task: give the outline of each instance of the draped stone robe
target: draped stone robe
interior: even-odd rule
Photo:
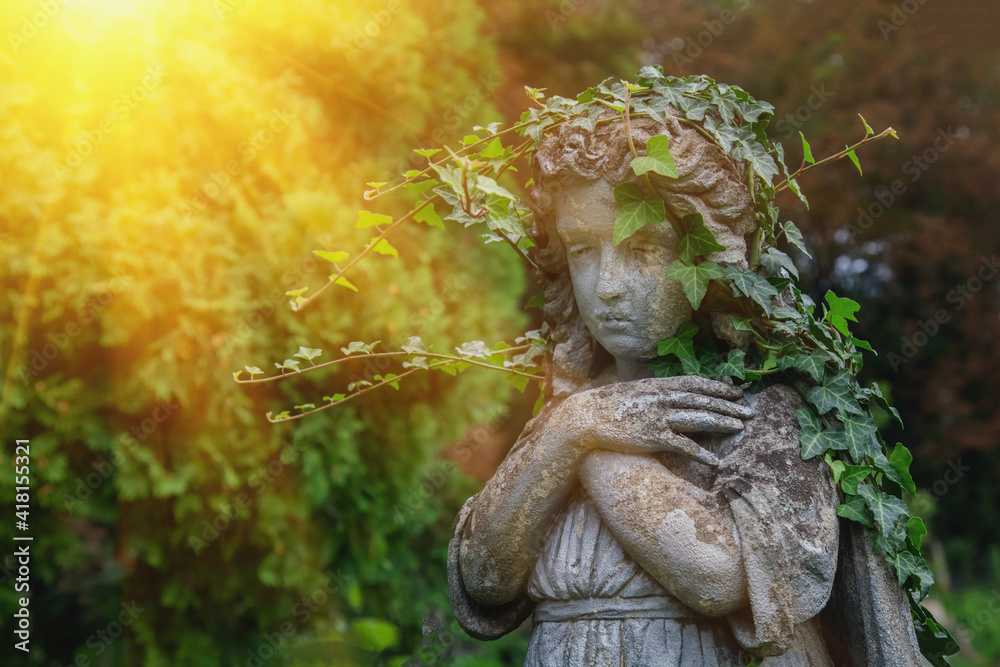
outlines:
[[[795,410],[805,404],[789,387],[775,386],[745,397],[756,413],[742,433],[718,440],[695,438],[723,459],[717,470],[672,454],[657,457],[677,475],[717,494],[730,509],[737,528],[750,606],[725,617],[704,617],[676,599],[624,550],[593,500],[578,486],[547,534],[526,590],[519,598],[495,608],[479,605],[468,596],[462,576],[459,552],[478,496],[471,497],[457,516],[449,549],[449,581],[453,609],[461,625],[474,637],[491,640],[511,631],[533,612],[534,628],[524,665],[533,667],[654,666],[683,665],[741,665],[741,649],[767,658],[763,664],[770,667],[801,665],[832,665],[816,617],[829,598],[837,566],[839,524],[835,509],[839,499],[828,467],[820,458],[802,461]],[[515,448],[524,446],[532,430],[531,423]]]

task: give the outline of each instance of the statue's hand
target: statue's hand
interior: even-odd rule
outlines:
[[[581,444],[588,449],[603,449],[632,454],[649,454],[659,452],[672,452],[684,454],[709,465],[718,465],[719,458],[683,434],[705,433],[727,435],[743,431],[745,421],[753,417],[752,409],[736,402],[743,398],[742,390],[722,382],[691,376],[652,378],[614,384],[578,393],[563,402],[565,425],[577,433]]]

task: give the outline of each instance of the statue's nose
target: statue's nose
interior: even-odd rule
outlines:
[[[612,250],[604,253],[601,259],[601,263],[599,279],[597,287],[597,294],[600,299],[606,301],[614,299],[621,296],[623,290],[624,276],[623,268],[616,252]]]

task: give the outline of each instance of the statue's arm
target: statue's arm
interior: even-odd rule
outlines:
[[[474,502],[460,538],[459,561],[468,595],[481,605],[504,605],[523,593],[547,533],[581,474],[581,464],[598,449],[643,454],[673,451],[714,466],[718,459],[679,432],[707,432],[732,433],[742,429],[742,421],[752,414],[749,409],[731,402],[742,393],[730,386],[697,378],[660,378],[621,383],[577,393],[549,410],[533,429],[522,437]]]
[[[727,615],[748,605],[746,582],[737,529],[725,500],[677,476],[653,457],[598,450],[588,454],[581,465],[581,481],[598,508],[606,524],[628,553],[652,576],[684,604],[701,613],[713,616]]]
[[[480,605],[496,606],[508,603],[523,594],[546,534],[565,502],[579,474],[580,461],[587,446],[586,441],[572,420],[564,419],[572,410],[567,406],[557,406],[558,414],[548,414],[519,440],[481,492],[472,499],[468,517],[460,535],[459,558],[464,586],[470,598]]]

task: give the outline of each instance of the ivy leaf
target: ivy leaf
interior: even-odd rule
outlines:
[[[835,483],[839,483],[843,474],[846,470],[847,466],[844,462],[838,459],[833,459],[828,452],[824,457],[824,461],[827,463],[831,470]]]
[[[758,304],[769,315],[772,309],[772,299],[779,294],[778,290],[765,279],[757,275],[754,271],[729,265],[724,276],[731,281],[739,294],[750,298]]]
[[[791,221],[782,222],[782,229],[788,242],[808,257],[812,258],[812,256],[807,249],[801,232],[795,224]]]
[[[810,354],[802,353],[796,353],[780,357],[777,362],[777,367],[782,370],[795,369],[808,374],[817,382],[821,382],[824,376],[826,363],[830,357],[824,352],[817,350]]]
[[[859,172],[860,175],[863,176],[863,172],[860,163],[854,150],[849,150],[846,154],[847,156],[852,162]],[[847,148],[846,144],[844,148]]]
[[[677,243],[676,247],[679,258],[687,263],[693,263],[696,257],[718,251],[725,251],[725,247],[717,242],[712,232],[705,226],[702,214],[698,212],[683,217],[679,222],[681,236]]]
[[[862,391],[870,398],[874,398],[879,407],[891,413],[898,423],[900,427],[904,426],[900,415],[897,409],[891,406],[883,394],[881,388],[877,383],[873,383],[871,387]]]
[[[432,227],[435,227],[443,229],[445,228],[444,224],[433,205],[426,205],[414,214],[413,219],[418,222],[422,222]]]
[[[733,325],[736,330],[754,332],[751,322],[748,318],[736,315],[731,316]]]
[[[853,495],[857,494],[858,485],[873,471],[869,466],[855,466],[846,466],[840,481],[841,487],[845,493]]]
[[[840,420],[844,427],[844,429],[848,451],[855,462],[863,462],[866,454],[874,456],[881,453],[874,448],[872,437],[877,432],[877,428],[870,416],[866,414],[854,415],[846,415],[840,414]]]
[[[663,356],[674,354],[680,359],[690,358],[693,359],[696,357],[693,345],[693,339],[698,330],[697,326],[690,322],[684,322],[679,326],[675,337],[664,339],[658,342],[658,355]]]
[[[342,276],[335,279],[335,284],[336,284],[349,289],[355,292],[359,292],[358,291],[357,287],[344,277]],[[335,277],[331,276],[331,280]]]
[[[305,411],[306,410],[311,410],[315,409],[315,404],[311,403],[305,403],[307,404],[295,405],[294,409]]]
[[[735,377],[741,381],[745,380],[745,352],[740,349],[734,349],[729,352],[727,359],[716,368],[716,378],[721,380],[726,377]]]
[[[300,346],[296,354],[292,356],[312,361],[311,360],[322,354],[322,349],[310,348],[304,346]]]
[[[377,237],[371,240],[370,243],[374,243],[372,250],[377,253],[383,255],[389,255],[398,259],[398,252],[396,248],[390,244],[387,240],[383,239],[376,241]]]
[[[375,214],[368,211],[363,210],[359,212],[359,217],[355,224],[355,227],[360,229],[382,224],[391,224],[393,220],[391,216],[379,214]]]
[[[681,283],[683,291],[694,309],[698,310],[706,293],[709,280],[721,278],[725,275],[724,269],[713,261],[704,261],[697,265],[686,264],[679,259],[673,262],[667,271],[665,277],[669,279],[677,280]]]
[[[874,528],[873,516],[871,510],[867,507],[863,498],[859,496],[849,496],[846,502],[837,506],[836,511],[838,516],[853,520],[869,528]]]
[[[428,353],[422,342],[421,338],[417,336],[409,336],[405,344],[401,346],[402,351],[408,354],[413,354]]]
[[[279,365],[276,361],[274,364],[276,368],[283,371],[286,370],[291,370],[296,372],[301,371],[299,367],[300,363],[299,361],[292,359],[287,359]]]
[[[922,536],[928,532],[921,518],[915,516],[908,519],[907,526],[908,536],[918,550],[921,546]]]
[[[812,153],[810,144],[809,143],[804,136],[804,134],[800,131],[799,133],[801,138],[804,158],[804,160],[810,164],[814,164],[815,160]]]
[[[772,247],[760,258],[762,264],[771,276],[780,276],[780,269],[784,268],[788,273],[796,278],[800,276],[797,268],[789,256],[776,248]]]
[[[844,370],[823,385],[811,388],[807,393],[807,400],[816,407],[819,414],[825,414],[836,408],[852,414],[861,414],[861,410],[851,385],[851,376],[848,371]]]
[[[346,356],[350,356],[357,353],[366,354],[371,354],[375,346],[381,342],[379,341],[375,341],[371,343],[365,343],[362,341],[351,341],[347,347],[342,347],[341,352]]]
[[[628,182],[615,187],[613,193],[618,206],[613,233],[613,244],[616,246],[647,224],[662,223],[666,218],[665,205],[663,199],[656,197],[645,199],[639,184]]]
[[[873,130],[861,114],[859,113],[858,115],[862,122],[865,128],[866,133],[866,137],[874,134]]]
[[[903,548],[906,538],[906,522],[905,516],[899,518],[889,529],[871,533],[870,540],[874,550],[876,553],[883,552],[890,555],[895,554]]]
[[[336,263],[349,257],[348,253],[340,251],[333,252],[322,250],[314,250],[313,253],[320,258],[332,263]]]
[[[846,336],[850,335],[848,329],[847,320],[858,322],[854,314],[860,309],[860,305],[856,302],[848,298],[839,297],[829,289],[825,296],[825,299],[829,307],[828,317],[831,323],[837,331]]]
[[[807,406],[796,410],[796,416],[800,426],[799,439],[802,449],[801,455],[804,461],[824,453],[828,450],[845,449],[845,444],[838,439],[839,432],[831,429],[823,430],[821,421],[814,411]]]
[[[921,575],[926,571],[926,574],[931,574],[922,558],[908,551],[901,551],[894,556],[891,561],[896,568],[898,585],[902,587],[909,576],[914,574]],[[927,582],[927,586],[934,581],[932,574],[930,578]]]
[[[495,137],[490,144],[480,152],[480,156],[487,159],[500,157],[504,155],[505,150],[500,139]]]
[[[344,400],[346,394],[337,393],[329,396],[323,396],[323,400],[328,402],[335,403]]]
[[[249,372],[252,378],[256,374],[263,374],[262,370],[255,366],[245,366],[245,369]]]
[[[911,494],[915,494],[916,490],[915,485],[909,470],[910,465],[913,459],[911,454],[905,446],[898,442],[888,458],[889,464],[898,472],[902,481],[901,486]]]
[[[484,358],[490,357],[491,351],[485,342],[477,340],[463,343],[460,347],[455,348],[459,355],[463,357]]]
[[[646,148],[646,155],[634,158],[631,162],[631,166],[636,175],[640,176],[651,171],[665,177],[674,178],[678,176],[673,158],[669,150],[669,139],[667,135],[657,135],[648,140]]]
[[[859,487],[858,492],[867,502],[869,508],[883,535],[891,532],[899,518],[907,514],[908,510],[902,500],[877,489],[872,485],[866,484]]]
[[[414,149],[413,153],[414,152],[426,158],[431,158],[437,153],[441,151],[441,149],[435,148],[433,149]]]
[[[416,368],[426,370],[430,369],[426,357],[420,356],[416,356],[409,360],[401,363],[403,368]]]

